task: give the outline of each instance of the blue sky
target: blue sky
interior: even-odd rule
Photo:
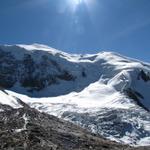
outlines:
[[[119,52],[119,53],[146,61],[150,62],[150,0],[0,0],[0,44],[15,44],[22,43],[27,44],[38,43],[45,44],[50,46],[67,52],[76,53],[95,53],[103,50]]]

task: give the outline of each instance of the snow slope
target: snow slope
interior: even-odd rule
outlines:
[[[15,97],[8,94],[7,92],[0,90],[0,103],[4,105],[10,106],[14,108],[20,108],[23,106],[20,105]],[[4,111],[2,110],[0,110],[0,111]]]
[[[128,144],[137,145],[150,145],[149,139],[150,137],[150,112],[149,114],[150,106],[150,64],[142,62],[141,61],[125,57],[113,52],[101,52],[97,54],[88,54],[84,55],[76,54],[68,54],[44,45],[35,44],[31,45],[17,45],[13,46],[9,45],[0,46],[0,52],[2,51],[1,57],[3,58],[1,62],[3,69],[0,70],[0,73],[7,70],[13,68],[5,61],[9,59],[14,65],[14,70],[18,70],[16,74],[11,74],[11,77],[14,76],[14,82],[10,88],[8,88],[7,93],[20,99],[27,103],[31,106],[43,112],[45,112],[67,120],[86,128],[91,131],[102,135],[112,140]],[[31,86],[23,86],[21,82],[21,78],[24,75],[31,79],[36,77],[38,81],[41,80],[44,85],[41,89],[35,90],[40,84],[36,84],[36,88]],[[22,69],[21,69],[15,64],[22,63],[21,68],[25,66],[23,62],[25,54],[29,54],[30,56],[29,66],[35,66],[31,72],[32,76],[31,77]],[[49,78],[49,74],[56,81],[48,85]],[[46,59],[44,62],[47,66],[43,65],[43,55]],[[63,73],[67,71],[67,75]],[[8,71],[8,78],[10,74]],[[39,76],[37,77],[37,72]]]

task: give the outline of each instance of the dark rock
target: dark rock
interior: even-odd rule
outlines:
[[[149,77],[148,73],[146,73],[142,70],[141,69],[139,76],[146,82],[150,81],[150,75]]]
[[[14,86],[17,82],[21,84],[24,87],[28,89],[28,91],[32,92],[33,91],[38,91],[43,89],[48,86],[59,83],[58,80],[73,81],[77,78],[70,73],[70,72],[65,69],[59,64],[55,61],[51,59],[46,55],[42,55],[41,57],[41,61],[40,59],[39,62],[34,61],[34,60],[30,54],[24,54],[24,56],[22,60],[18,60],[10,53],[12,52],[4,52],[1,48],[0,51],[0,87],[6,88],[10,88]]]
[[[135,101],[138,105],[144,109],[149,112],[150,110],[145,106],[144,106],[140,100],[141,97],[143,99],[144,98],[139,92],[132,90],[134,89],[129,88],[124,91],[127,96]]]

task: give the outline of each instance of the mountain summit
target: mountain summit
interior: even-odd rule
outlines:
[[[129,58],[113,52],[101,52],[97,54],[88,54],[84,55],[80,54],[69,54],[49,47],[44,45],[35,44],[31,45],[0,45],[0,87],[13,97],[20,99],[31,107],[45,113],[50,114],[74,123],[92,132],[112,140],[126,144],[137,145],[150,145],[150,92],[150,64],[137,60]],[[0,103],[11,106],[11,107],[18,106],[16,100],[5,101],[5,95],[3,95],[4,99],[1,100]]]

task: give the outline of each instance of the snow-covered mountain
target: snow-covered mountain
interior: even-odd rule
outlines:
[[[6,45],[0,46],[0,85],[3,89],[7,89],[7,93],[18,98],[27,103],[31,106],[39,110],[56,116],[72,122],[93,132],[104,136],[112,140],[128,144],[137,145],[150,145],[150,86],[150,64],[142,62],[141,61],[125,57],[113,52],[101,52],[97,54],[78,55],[65,53],[61,51],[53,49],[44,45],[35,44],[31,45]],[[16,102],[11,99],[10,101],[16,106]]]

